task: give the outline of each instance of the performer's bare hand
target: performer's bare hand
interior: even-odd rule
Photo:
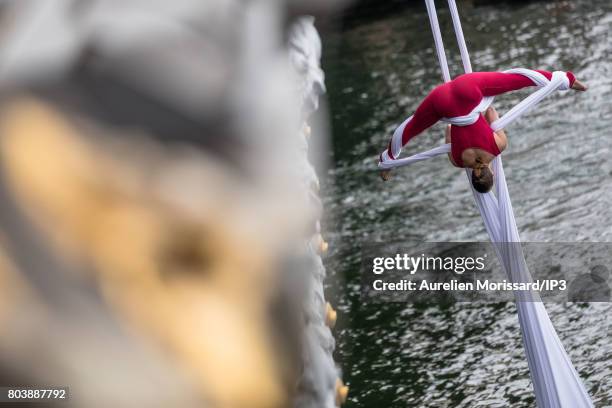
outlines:
[[[484,117],[485,115],[485,118],[489,124],[493,122],[498,119],[499,119],[499,115],[493,106],[490,106],[486,111]]]
[[[385,169],[380,172],[380,175],[383,181],[387,181],[391,179],[392,174],[390,169]]]
[[[578,91],[585,91],[588,89],[587,85],[583,83],[576,79],[573,84],[571,88]]]

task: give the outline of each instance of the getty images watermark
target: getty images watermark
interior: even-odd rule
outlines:
[[[362,268],[362,296],[377,301],[406,301],[430,303],[434,302],[475,301],[496,302],[513,300],[555,302],[609,302],[611,297],[610,284],[610,273],[606,265],[611,265],[612,247],[604,243],[504,243],[500,244],[482,243],[389,243],[363,245]],[[505,258],[508,268],[502,266],[498,259],[498,253]]]

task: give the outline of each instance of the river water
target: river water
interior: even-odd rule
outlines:
[[[514,304],[458,304],[447,306],[419,306],[403,303],[373,303],[361,299],[360,245],[372,242],[421,241],[487,241],[487,236],[462,171],[451,167],[443,157],[395,171],[393,181],[382,184],[375,170],[376,155],[384,148],[394,128],[413,111],[425,94],[442,80],[424,7],[414,6],[387,17],[359,22],[341,32],[324,37],[324,59],[333,133],[333,160],[324,183],[328,220],[324,225],[331,248],[326,262],[331,278],[327,293],[340,311],[337,332],[337,356],[351,390],[347,407],[535,407]],[[482,71],[519,67],[570,70],[591,87],[587,93],[558,92],[506,130],[510,146],[503,156],[509,188],[522,241],[566,242],[579,241],[612,241],[612,170],[609,127],[612,117],[612,2],[583,0],[492,4],[478,7],[467,1],[458,3],[474,69]],[[574,304],[547,304],[554,326],[597,407],[612,407],[612,306],[608,303]],[[439,14],[452,73],[457,76],[462,69],[447,9],[439,2]],[[412,141],[405,155],[443,143],[443,125],[436,126]],[[501,114],[529,94],[522,91],[497,98],[495,105]]]

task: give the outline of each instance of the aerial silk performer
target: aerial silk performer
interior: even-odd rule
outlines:
[[[522,249],[506,181],[500,153],[505,148],[506,140],[503,129],[555,91],[571,89],[585,91],[587,86],[576,80],[571,72],[548,72],[517,68],[502,72],[486,73],[472,73],[471,64],[455,0],[448,0],[452,20],[466,74],[451,80],[435,8],[434,0],[425,0],[441,69],[445,83],[432,92],[412,116],[403,122],[395,132],[386,150],[380,155],[378,167],[384,180],[389,179],[391,169],[447,154],[455,165],[465,167],[475,201],[501,266],[511,282],[529,282],[531,278]],[[580,378],[563,346],[537,293],[515,291],[515,300],[524,347],[538,408],[592,408],[593,404]],[[402,147],[412,138],[438,121],[442,121],[451,125],[446,144],[405,158],[399,158]],[[490,108],[495,95],[533,85],[538,89],[511,109],[501,118]],[[489,191],[494,183],[494,193]]]
[[[403,147],[413,138],[439,121],[447,121],[451,123],[458,123],[469,116],[476,116],[472,124],[451,124],[446,134],[446,141],[450,143],[449,159],[454,166],[474,169],[471,178],[473,187],[480,193],[485,193],[491,190],[493,182],[492,160],[506,148],[507,141],[503,128],[495,131],[489,125],[499,118],[496,111],[490,106],[482,113],[482,109],[493,101],[490,97],[531,86],[539,86],[538,81],[530,78],[540,74],[550,82],[554,73],[548,71],[518,69],[505,72],[476,72],[460,75],[451,81],[438,86],[430,92],[418,107],[413,115],[404,121],[395,131],[386,149],[380,156],[381,167],[391,164],[398,158]],[[585,92],[586,86],[575,78],[573,72],[565,72],[567,88]],[[381,175],[384,181],[390,179],[390,169],[383,169]]]

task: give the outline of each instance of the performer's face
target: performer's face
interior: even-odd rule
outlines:
[[[481,193],[485,193],[491,190],[493,183],[493,172],[490,163],[485,166],[481,165],[479,166],[475,166],[473,169],[471,180],[473,186],[475,190]]]

